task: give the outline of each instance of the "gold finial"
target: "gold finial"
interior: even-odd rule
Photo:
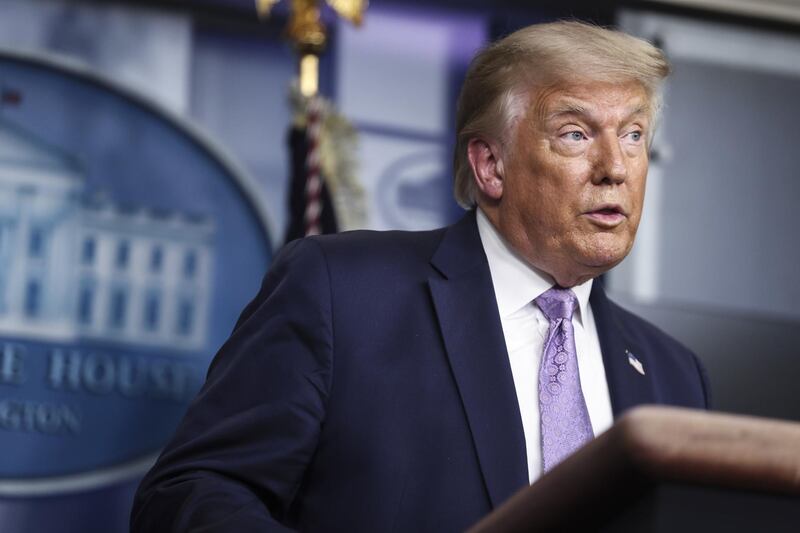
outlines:
[[[318,57],[324,49],[326,42],[326,30],[320,16],[319,0],[291,0],[291,10],[287,30],[288,37],[292,41],[300,56],[299,74],[300,78],[300,87],[303,94],[310,97],[316,94],[318,86]],[[363,14],[368,4],[368,0],[326,0],[327,4],[331,6],[339,15],[357,26],[363,22]],[[258,13],[261,18],[268,16],[271,10],[280,0],[255,0]]]
[[[291,5],[291,13],[287,29],[288,36],[297,48],[301,55],[307,53],[311,53],[320,54],[324,48],[326,39],[325,28],[320,17],[320,11],[316,0],[292,0]]]

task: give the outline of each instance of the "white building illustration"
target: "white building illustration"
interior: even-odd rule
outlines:
[[[214,226],[210,220],[173,212],[123,208],[110,202],[91,199],[79,162],[55,148],[47,145],[15,125],[0,119],[0,335],[21,336],[52,340],[92,339],[144,346],[200,350],[205,346],[211,291]]]

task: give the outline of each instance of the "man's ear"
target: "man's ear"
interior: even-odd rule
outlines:
[[[480,138],[472,138],[468,143],[467,154],[477,188],[489,199],[497,201],[503,196],[503,167],[498,147]]]

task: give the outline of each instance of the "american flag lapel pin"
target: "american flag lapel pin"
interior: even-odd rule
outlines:
[[[645,375],[645,371],[643,365],[633,353],[626,349],[625,352],[627,356],[629,364],[638,372],[642,375]]]

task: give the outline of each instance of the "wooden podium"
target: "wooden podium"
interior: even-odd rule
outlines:
[[[523,489],[472,528],[469,533],[516,533],[581,531],[654,533],[735,532],[800,532],[800,424],[781,421],[674,408],[646,406],[634,409],[621,418],[613,427],[531,485]]]

